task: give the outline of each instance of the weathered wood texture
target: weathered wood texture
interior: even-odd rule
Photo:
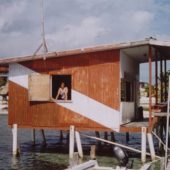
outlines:
[[[121,109],[120,108],[120,77],[119,54],[119,50],[113,50],[115,51],[95,52],[97,53],[82,54],[78,56],[73,56],[58,58],[54,58],[45,60],[36,60],[19,63],[35,71],[40,73],[57,74],[72,74],[72,88],[77,91],[91,98],[100,102],[117,110]],[[13,123],[17,123],[19,127],[51,128],[66,129],[71,125],[75,125],[78,129],[95,130],[103,130],[107,129],[97,123],[90,120],[80,115],[60,106],[55,103],[51,102],[30,102],[28,96],[28,90],[12,82],[9,82],[9,125],[12,125]]]
[[[50,84],[50,75],[46,74],[41,74],[39,75],[35,74],[34,74],[29,76],[29,82],[28,80],[29,87],[28,91],[29,95],[29,101],[49,101],[51,97],[50,96],[51,93],[49,92],[51,91]]]

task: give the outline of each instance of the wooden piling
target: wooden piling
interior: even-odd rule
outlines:
[[[32,129],[31,133],[32,139],[32,144],[34,147],[35,143],[35,129]]]
[[[155,60],[155,90],[156,94],[155,92],[156,105],[158,102],[158,52],[156,49]]]
[[[70,168],[75,166],[79,164],[79,153],[78,152],[74,152],[73,155],[74,156],[70,159],[69,160],[69,166]]]
[[[148,60],[149,64],[149,129],[152,125],[152,48],[150,45],[149,48]]]
[[[64,140],[63,139],[63,132],[64,131],[60,130],[60,141]]]
[[[78,131],[75,131],[75,135],[77,147],[78,153],[80,158],[83,158],[83,151],[81,142],[80,135]]]
[[[13,140],[13,145],[12,150],[13,156],[17,156],[19,153],[17,139],[17,124],[13,124],[12,132]]]
[[[107,140],[108,140],[108,133],[106,132],[104,132],[104,139]]]
[[[126,132],[126,143],[129,142],[129,132]]]
[[[99,131],[95,131],[95,133],[96,137],[100,138],[100,134]],[[101,141],[97,141],[97,145],[101,145]]]
[[[146,134],[147,128],[146,127],[142,127],[141,134],[141,159],[142,163],[145,163],[146,161]]]
[[[115,141],[115,137],[114,132],[111,132],[111,141]]]
[[[47,143],[46,142],[45,134],[43,129],[40,130],[43,141],[43,146],[46,146]]]
[[[74,148],[74,136],[75,128],[72,124],[70,127],[69,141],[69,158],[72,159],[73,158]]]
[[[90,158],[93,160],[97,159],[96,158],[96,146],[94,145],[91,146],[90,154]]]
[[[154,160],[155,160],[155,151],[154,147],[153,138],[151,133],[147,133],[148,140],[150,152],[151,154],[151,159]]]

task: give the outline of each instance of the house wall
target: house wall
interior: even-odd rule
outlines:
[[[121,78],[125,78],[127,74],[128,76],[134,83],[134,92],[135,98],[134,102],[121,102],[121,107],[122,119],[122,123],[126,123],[129,122],[135,118],[136,107],[138,100],[138,89],[139,75],[139,63],[122,51],[120,51],[120,68]]]
[[[120,110],[120,72],[119,51],[117,50],[112,51],[98,52],[73,56],[68,56],[43,60],[36,60],[10,64],[9,69],[9,126],[16,122],[19,127],[36,128],[43,128],[66,129],[71,125],[75,125],[79,130],[105,130],[110,129],[118,131],[119,129],[121,117]],[[72,102],[70,103],[42,102],[30,102],[28,99],[28,75],[33,73],[40,73],[38,74],[47,73],[52,75],[55,74],[72,74]]]

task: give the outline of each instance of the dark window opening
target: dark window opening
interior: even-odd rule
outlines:
[[[132,81],[128,81],[124,79],[121,79],[121,101],[124,101],[129,102],[134,101],[134,89],[133,82]]]
[[[71,90],[72,86],[71,81],[71,75],[52,75],[52,97],[53,99],[66,101],[67,100],[71,100]]]

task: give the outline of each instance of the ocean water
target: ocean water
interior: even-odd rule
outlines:
[[[27,129],[18,129],[18,140],[20,148],[20,157],[16,157],[16,158],[12,156],[12,135],[11,128],[7,124],[8,119],[7,115],[0,115],[0,170],[54,170],[61,170],[65,169],[69,165],[68,154],[69,149],[68,144],[67,132],[64,133],[64,137],[62,141],[60,139],[60,135],[58,131],[50,130],[45,131],[47,141],[47,145],[45,148],[42,144],[41,136],[39,131],[36,131],[36,144],[37,145],[33,146],[31,140],[31,130]],[[112,146],[102,143],[97,145],[97,160],[101,166],[107,166],[114,167],[119,164],[117,160],[113,157]],[[130,134],[130,141],[126,143],[126,137],[123,133],[121,134],[114,134],[117,142],[125,144],[134,148],[140,149],[140,134]],[[89,160],[90,146],[97,143],[96,141],[89,139],[83,138],[82,140],[84,153],[85,155],[84,161]],[[140,155],[132,152],[128,152],[130,161],[134,161],[134,165],[133,169],[139,169],[141,165],[140,159]],[[160,163],[158,160],[150,169],[160,170]],[[94,135],[94,132],[82,132],[84,133]],[[158,145],[156,139],[154,139],[156,147]]]

